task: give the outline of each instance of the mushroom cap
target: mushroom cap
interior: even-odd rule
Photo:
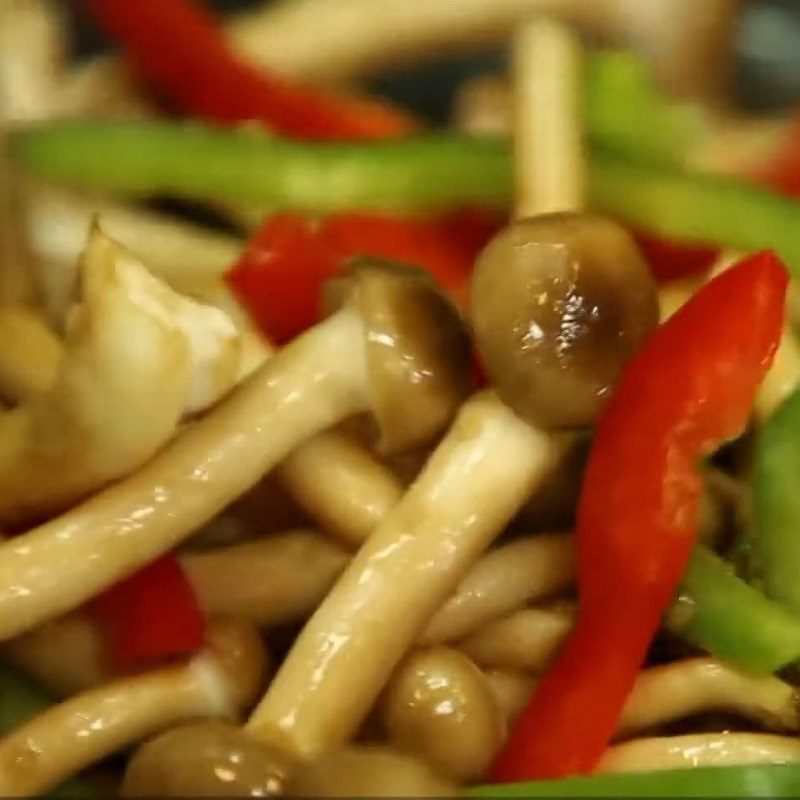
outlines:
[[[395,262],[364,257],[352,261],[345,272],[327,282],[325,289],[325,305],[331,310],[348,303],[358,308],[365,324],[367,363],[372,406],[379,431],[378,446],[383,453],[404,452],[430,442],[448,425],[469,389],[471,356],[469,336],[460,314],[427,272]]]
[[[232,724],[219,721],[204,721],[178,727],[161,734],[140,747],[128,763],[120,793],[126,797],[267,797],[281,794],[288,777],[290,765],[285,758]]]
[[[472,282],[471,310],[475,338],[485,369],[501,398],[526,420],[548,428],[575,427],[593,423],[625,363],[658,322],[657,291],[645,261],[629,234],[619,224],[595,214],[555,213],[517,221],[496,236],[479,256]]]

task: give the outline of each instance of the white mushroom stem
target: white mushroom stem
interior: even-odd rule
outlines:
[[[105,638],[93,617],[77,612],[50,621],[41,626],[4,643],[0,648],[3,657],[33,678],[56,697],[66,697],[111,680],[113,673]]]
[[[263,677],[265,656],[259,637],[253,629],[240,623],[218,623],[209,631],[209,643],[203,652],[186,663],[123,678],[75,696],[48,709],[0,740],[0,793],[4,796],[30,796],[45,793],[88,766],[131,745],[185,720],[212,717],[238,717],[253,699]]]
[[[301,446],[284,461],[275,473],[279,481],[290,494],[321,527],[349,545],[359,546],[398,502],[402,494],[402,485],[392,472],[360,444],[340,433],[330,432],[318,436]]]
[[[229,614],[249,619],[262,626],[275,626],[296,623],[304,620],[313,612],[348,561],[350,556],[343,548],[313,531],[292,531],[237,545],[201,552],[183,553],[179,558],[201,604],[210,615]]]
[[[797,688],[773,676],[753,675],[711,658],[701,657],[648,668],[639,675],[626,705],[616,735],[625,737],[701,713],[725,711],[749,720],[767,729],[777,731],[797,731],[800,726]],[[497,702],[510,724],[525,707],[536,684],[536,678],[521,671],[505,669],[490,669],[484,673]]]
[[[457,641],[479,629],[486,623],[517,609],[527,603],[542,599],[569,588],[574,583],[574,561],[572,536],[563,535],[537,535],[522,537],[488,552],[478,560],[429,623],[422,635],[422,641],[428,643]]]
[[[204,418],[183,432],[138,471],[55,519],[0,546],[0,640],[11,637],[78,606],[104,588],[171,549],[251,487],[304,440],[369,407],[362,318],[353,309],[344,309],[308,331],[281,351]]]
[[[510,668],[539,674],[544,671],[551,663],[561,645],[573,627],[574,619],[574,610],[564,604],[550,608],[533,608],[516,611],[488,624],[480,630],[459,643],[458,647],[479,664],[485,667]]]
[[[40,315],[29,307],[17,304],[0,307],[0,389],[0,395],[12,404],[23,403],[50,389],[55,383],[63,354],[62,343],[47,326]]]
[[[140,263],[97,230],[92,231],[82,263],[80,302],[72,308],[57,376],[48,390],[31,396],[27,402],[0,415],[0,521],[19,522],[63,508],[97,488],[136,469],[173,435],[182,414],[199,410],[214,402],[232,386],[238,372],[239,342],[235,328],[221,311],[185,299],[151,276]]]
[[[649,668],[640,674],[619,723],[618,733],[623,735],[653,727],[698,713],[714,711],[729,711],[773,730],[796,730],[800,727],[799,708],[800,699],[796,688],[774,676],[752,675],[710,658],[697,658]]]
[[[786,737],[769,734],[747,733],[713,733],[638,739],[609,748],[596,769],[597,773],[641,772],[646,771],[703,767],[719,767],[756,764],[783,764],[800,762],[800,741],[795,737]]]
[[[454,588],[465,571],[518,510],[550,459],[551,439],[529,427],[488,392],[469,400],[462,408],[453,426],[399,504],[379,524],[296,640],[293,647],[247,727],[257,737],[293,755],[310,758],[345,742],[355,731],[402,656],[436,608]]]
[[[516,35],[514,46],[514,148],[517,216],[522,217],[581,208],[584,202],[585,186],[582,133],[583,97],[583,50],[577,33],[565,25],[546,18],[538,18],[521,26]]]

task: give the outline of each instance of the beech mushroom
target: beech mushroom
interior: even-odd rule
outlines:
[[[422,635],[423,642],[450,642],[458,640],[476,631],[489,621],[519,608],[526,603],[542,599],[571,587],[574,581],[574,562],[572,537],[566,534],[556,535],[534,535],[519,538],[488,552],[478,560],[430,621]]]
[[[120,478],[140,465],[171,437],[184,413],[197,411],[213,403],[233,385],[239,366],[239,339],[236,330],[222,312],[185,299],[152,277],[140,263],[95,228],[91,233],[81,267],[81,296],[71,312],[56,378],[45,392],[32,394],[26,402],[0,416],[0,521],[16,523],[63,508],[113,479]]]
[[[719,767],[752,764],[783,764],[800,762],[800,741],[795,737],[787,737],[761,733],[709,733],[647,738],[639,739],[610,747],[599,763],[596,771],[600,773],[632,772],[699,767]]]
[[[418,393],[401,392],[420,412],[406,413],[395,429],[386,431],[386,442],[410,447],[435,436],[453,413],[466,389],[469,369],[468,344],[459,315],[428,278],[415,271],[363,265],[350,273],[356,282],[365,275],[370,287],[364,314],[358,305],[349,304],[290,343],[204,418],[188,428],[135,473],[60,516],[0,546],[0,638],[8,638],[71,609],[109,585],[172,548],[253,485],[303,441],[350,416],[371,409],[373,399],[392,397],[408,379]],[[383,326],[397,316],[414,321],[414,327],[397,326],[390,344],[369,343],[370,311],[380,308]],[[381,405],[379,419],[391,422],[391,403]]]
[[[323,797],[454,797],[457,793],[456,786],[435,773],[429,765],[409,755],[403,754],[386,747],[359,746],[327,754],[310,763],[299,766],[293,773],[289,781],[286,792],[287,796],[316,798]]]
[[[485,677],[478,667],[462,653],[445,646],[411,653],[399,666],[386,688],[381,704],[382,719],[389,741],[400,750],[413,753],[427,760],[443,774],[460,783],[478,780],[484,776],[505,740],[505,722]]]
[[[285,758],[229,723],[213,720],[188,724],[164,732],[140,747],[128,763],[121,789],[122,797],[267,797],[282,795],[292,766]]]
[[[249,625],[233,622],[219,622],[210,628],[206,649],[185,663],[123,678],[74,696],[42,712],[0,740],[0,793],[7,796],[29,796],[48,791],[89,765],[153,734],[185,720],[206,717],[237,717],[250,706],[262,682],[265,665],[265,654],[258,633]]]

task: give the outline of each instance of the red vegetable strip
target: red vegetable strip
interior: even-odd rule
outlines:
[[[133,575],[119,582],[91,601],[88,608],[105,629],[113,663],[121,671],[144,667],[171,657],[188,655],[202,648],[205,631],[205,618],[190,584],[178,562],[172,555],[165,555]]]
[[[592,771],[612,736],[623,707],[665,609],[681,577],[696,537],[701,481],[695,462],[722,440],[739,432],[748,418],[756,388],[770,364],[780,338],[788,275],[774,254],[764,253],[748,258],[704,287],[650,338],[626,368],[599,424],[584,479],[577,520],[579,609],[576,627],[556,662],[542,680],[494,768],[495,782],[557,777]]]
[[[500,219],[477,211],[454,212],[438,219],[395,218],[366,213],[336,214],[315,223],[295,214],[276,214],[267,219],[228,275],[229,284],[266,335],[280,345],[318,321],[321,284],[352,257],[363,254],[375,255],[415,264],[429,270],[458,304],[464,306],[473,264],[477,254],[500,225]]]
[[[411,118],[377,101],[348,98],[301,86],[254,68],[239,59],[230,48],[220,27],[211,13],[191,0],[81,0],[95,22],[122,46],[126,57],[143,78],[185,113],[223,124],[258,121],[280,134],[303,139],[379,139],[407,134],[417,128]]]

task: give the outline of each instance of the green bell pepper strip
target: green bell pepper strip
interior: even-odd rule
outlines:
[[[0,664],[0,735],[7,734],[32,717],[50,707],[54,703],[41,690],[25,677],[5,665]],[[47,795],[53,798],[79,798],[83,800],[96,800],[98,794],[88,783],[80,779],[73,779]]]
[[[800,765],[762,765],[711,767],[591,776],[510,784],[497,784],[468,788],[465,793],[471,797],[498,798],[525,798],[630,797],[649,798],[716,797],[739,798],[750,797],[771,798],[800,796]]]
[[[697,545],[694,550],[681,584],[677,598],[667,615],[666,626],[676,634],[715,656],[756,672],[771,673],[800,658],[800,618],[734,574],[729,564],[703,546]]]
[[[767,421],[758,434],[753,465],[753,504],[755,525],[750,544],[754,570],[763,584],[765,593],[796,613],[800,611],[800,492],[797,487],[800,476],[800,390],[796,390]]]
[[[510,158],[506,143],[495,139],[465,138],[443,135],[404,139],[396,142],[316,144],[287,142],[244,131],[227,132],[191,125],[165,122],[81,120],[46,124],[13,133],[10,140],[12,154],[29,170],[48,179],[136,195],[168,194],[189,199],[242,201],[273,209],[291,209],[320,213],[361,208],[418,211],[430,208],[468,204],[506,205],[511,203],[513,187]],[[730,246],[747,252],[771,248],[800,275],[800,202],[733,181],[636,163],[595,148],[590,169],[590,200],[595,208],[669,238]]]

